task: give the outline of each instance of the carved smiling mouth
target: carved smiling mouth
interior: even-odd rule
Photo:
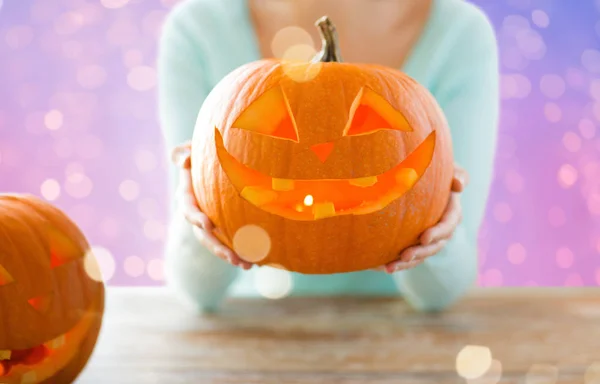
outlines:
[[[215,137],[217,154],[224,171],[235,188],[246,201],[263,210],[291,220],[311,221],[348,214],[358,215],[372,213],[380,210],[409,191],[422,176],[430,164],[434,153],[436,137],[435,130],[403,161],[388,171],[379,175],[352,179],[325,179],[303,180],[274,178],[247,167],[234,158],[225,148],[222,136],[215,128]]]
[[[0,383],[6,382],[33,383],[43,382],[67,366],[80,351],[78,347],[89,333],[94,321],[99,315],[93,310],[85,313],[77,324],[67,332],[49,341],[32,348],[24,350],[0,350]]]

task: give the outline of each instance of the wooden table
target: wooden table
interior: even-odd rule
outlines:
[[[435,315],[417,314],[399,299],[286,299],[274,301],[237,299],[229,301],[220,314],[203,317],[191,314],[163,288],[112,288],[108,292],[105,322],[95,353],[78,383],[125,384],[159,383],[164,384],[191,383],[272,384],[303,383],[347,384],[372,383],[441,384],[458,383],[481,384],[508,383],[541,384],[555,383],[600,384],[600,291],[596,289],[580,290],[558,289],[488,290],[476,291],[446,313]],[[457,354],[467,345],[488,346],[495,361],[483,378],[467,381],[457,374]]]

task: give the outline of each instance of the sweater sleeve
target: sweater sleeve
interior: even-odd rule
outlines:
[[[451,57],[432,91],[445,114],[449,124],[453,141],[455,162],[467,170],[470,177],[470,183],[461,196],[463,220],[444,249],[415,268],[397,273],[393,276],[406,301],[418,311],[436,311],[444,309],[461,297],[475,282],[478,268],[477,253],[478,230],[484,215],[493,172],[493,164],[496,144],[499,107],[499,75],[497,45],[493,27],[483,13],[478,12],[463,25],[455,46],[451,51]]]
[[[167,151],[179,144],[192,139],[197,115],[204,100],[211,88],[206,76],[207,64],[204,60],[206,50],[204,44],[202,31],[203,19],[211,15],[201,8],[204,4],[196,1],[188,1],[182,3],[172,11],[164,24],[159,46],[158,63],[159,110],[161,127]],[[186,222],[182,214],[175,211],[175,201],[171,200],[171,221],[166,249],[166,282],[187,302],[200,311],[214,310],[224,297],[229,286],[235,279],[238,272],[236,268],[226,263],[212,254],[198,242],[192,231],[191,225]],[[169,169],[171,196],[177,185],[178,179],[178,170],[172,165]]]

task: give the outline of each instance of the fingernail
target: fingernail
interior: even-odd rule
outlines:
[[[229,251],[226,248],[222,247],[217,247],[215,251],[217,254],[231,262],[232,258]]]

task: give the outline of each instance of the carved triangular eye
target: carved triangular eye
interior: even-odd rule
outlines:
[[[8,285],[9,284],[14,282],[14,279],[6,269],[1,264],[0,266],[0,286]]]
[[[48,237],[50,252],[50,259],[51,267],[54,268],[58,267],[73,260],[83,256],[79,248],[71,239],[55,228],[52,227],[48,229]]]
[[[292,115],[290,106],[288,100],[280,86],[276,86],[264,93],[252,102],[248,108],[244,110],[231,127],[246,130],[265,135],[282,139],[298,142],[298,132],[295,121]]]
[[[353,136],[369,134],[381,130],[413,131],[405,116],[400,112],[393,108],[383,97],[367,87],[362,87],[352,104],[349,115],[349,119],[343,133],[344,136]]]

